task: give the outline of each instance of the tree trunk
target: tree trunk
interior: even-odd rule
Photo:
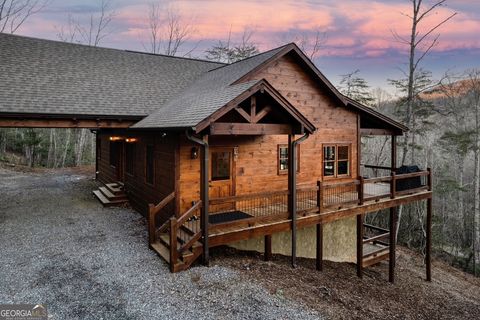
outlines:
[[[62,157],[61,166],[61,167],[65,167],[65,164],[68,152],[70,146],[71,134],[71,129],[67,129],[66,138],[65,144]]]

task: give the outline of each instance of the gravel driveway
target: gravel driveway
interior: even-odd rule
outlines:
[[[170,274],[167,265],[148,248],[145,222],[142,216],[130,209],[104,208],[90,195],[96,184],[83,175],[66,171],[39,173],[22,173],[0,168],[0,303],[45,303],[52,319],[319,319],[319,314],[280,295],[271,294],[260,285],[249,281],[238,272],[227,267],[195,267],[185,272]]]

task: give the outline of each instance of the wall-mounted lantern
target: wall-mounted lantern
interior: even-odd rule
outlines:
[[[124,138],[117,136],[110,136],[109,139],[111,141],[119,141],[124,139]]]
[[[197,159],[198,157],[198,148],[196,147],[192,147],[191,150],[191,159]]]
[[[138,139],[136,138],[129,138],[125,139],[125,142],[128,143],[134,143],[138,141]]]

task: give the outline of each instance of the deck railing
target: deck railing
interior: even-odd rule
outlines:
[[[302,187],[297,189],[297,215],[303,215],[314,212],[321,212],[336,210],[351,206],[362,205],[367,202],[391,198],[424,191],[431,189],[431,175],[430,170],[396,175],[393,171],[390,175],[371,178],[360,178],[345,182],[317,182],[317,186]],[[223,214],[234,212],[238,215],[244,215],[240,218],[218,223],[224,226],[228,224],[243,224],[247,226],[264,221],[268,221],[273,217],[291,218],[288,211],[288,190],[210,199],[210,215]]]

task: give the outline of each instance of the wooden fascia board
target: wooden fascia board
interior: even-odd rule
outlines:
[[[127,128],[139,121],[143,117],[120,117],[116,118],[90,115],[57,115],[35,114],[22,114],[0,113],[0,127],[9,128],[21,127],[28,128],[89,128],[93,129],[106,128]]]
[[[239,103],[240,103],[257,92],[263,90],[265,91],[279,104],[302,126],[310,133],[312,133],[317,129],[314,125],[296,109],[272,87],[266,80],[262,80],[245,91],[221,108],[195,126],[195,132],[198,134],[231,110],[237,107]]]

